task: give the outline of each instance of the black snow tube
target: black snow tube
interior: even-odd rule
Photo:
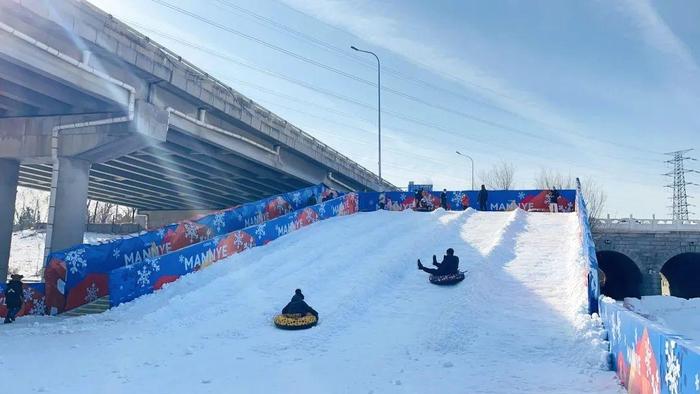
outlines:
[[[465,276],[463,272],[460,272],[455,274],[441,275],[430,275],[429,280],[432,284],[441,285],[450,285],[458,283],[465,279]]]
[[[275,326],[281,329],[290,330],[297,330],[306,329],[315,326],[319,320],[313,315],[308,312],[306,315],[298,314],[282,314],[278,315],[274,318],[274,322]]]

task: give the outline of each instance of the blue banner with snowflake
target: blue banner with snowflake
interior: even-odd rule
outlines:
[[[608,334],[612,359],[612,367],[616,372],[620,380],[630,393],[646,393],[679,394],[700,392],[700,348],[688,339],[628,309],[623,305],[607,297],[601,297],[599,306],[600,314]]]
[[[72,309],[93,301],[108,294],[107,274],[118,267],[134,265],[212,238],[216,236],[261,223],[329,198],[337,196],[337,192],[321,184],[274,196],[171,225],[166,226],[130,237],[120,238],[96,245],[83,244],[49,255],[45,269],[45,281],[47,285],[47,303],[52,314]]]
[[[428,210],[436,209],[441,207],[448,210],[463,210],[467,208],[480,209],[478,191],[446,191],[445,207],[441,198],[441,192],[429,192],[425,191],[419,196],[415,193],[394,191],[381,193],[375,192],[360,193],[360,210],[366,212],[381,209],[396,211],[408,209],[414,209],[416,205],[421,206]],[[488,191],[485,207],[487,211],[504,211],[519,208],[528,211],[549,211],[549,205],[552,200],[552,194],[550,190],[508,190],[504,191]],[[560,212],[571,212],[575,210],[576,190],[560,190],[556,203]],[[415,204],[418,199],[419,204]]]
[[[191,245],[171,253],[147,259],[141,262],[113,270],[109,275],[108,286],[111,306],[115,306],[152,292],[188,273],[200,270],[220,260],[253,247],[264,245],[278,238],[318,221],[337,216],[348,215],[358,212],[358,196],[354,193],[348,193],[340,197],[298,210],[288,214],[223,235],[216,236],[206,241]]]

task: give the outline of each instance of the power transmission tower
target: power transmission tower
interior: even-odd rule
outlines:
[[[690,213],[688,209],[692,204],[688,204],[688,197],[686,191],[686,187],[690,185],[698,185],[691,182],[686,181],[685,174],[692,172],[699,172],[694,170],[685,168],[684,163],[685,160],[697,160],[685,155],[693,149],[687,149],[666,153],[666,155],[672,156],[672,159],[664,161],[672,166],[672,171],[663,175],[665,175],[673,178],[673,183],[665,186],[673,189],[672,218],[675,220],[689,220]]]

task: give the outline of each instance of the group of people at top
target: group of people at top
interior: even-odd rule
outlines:
[[[435,208],[429,191],[425,191],[422,187],[415,191],[414,200],[414,209],[423,210],[431,210]],[[483,184],[482,184],[477,196],[479,210],[484,211],[488,210],[487,204],[488,200],[488,192]],[[444,189],[440,194],[440,206],[446,209],[448,205],[447,200],[447,189]],[[468,195],[464,193],[461,198],[460,204],[462,209],[465,210],[470,206]],[[383,204],[380,204],[380,205],[383,210]]]

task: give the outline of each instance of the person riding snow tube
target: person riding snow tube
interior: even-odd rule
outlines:
[[[300,289],[296,289],[295,294],[287,305],[283,309],[281,314],[275,317],[274,322],[277,327],[283,329],[296,330],[309,328],[317,324],[318,320],[318,313],[304,301],[304,296]]]
[[[430,275],[429,279],[430,283],[438,285],[449,285],[458,283],[465,279],[465,276],[463,272],[456,273],[444,275]]]
[[[434,284],[453,284],[459,282],[465,278],[463,273],[459,271],[459,258],[454,255],[454,250],[450,248],[446,250],[446,254],[443,258],[442,262],[437,262],[436,256],[433,254],[433,265],[438,268],[428,268],[424,266],[418,258],[418,269],[430,274],[429,281]]]

